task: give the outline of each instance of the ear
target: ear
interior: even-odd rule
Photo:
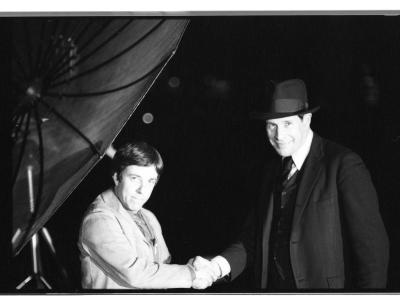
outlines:
[[[312,117],[312,113],[306,113],[303,117],[303,122],[307,123],[308,126],[310,126]]]
[[[119,183],[118,176],[116,172],[112,175],[112,177],[115,185],[116,187]]]

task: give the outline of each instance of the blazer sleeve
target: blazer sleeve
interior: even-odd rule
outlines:
[[[389,241],[379,211],[378,197],[366,166],[358,155],[352,152],[347,152],[342,158],[338,179],[339,198],[343,212],[347,233],[349,237],[350,250],[352,258],[351,267],[354,285],[358,288],[382,288],[386,287],[388,262],[389,256]]]
[[[143,257],[138,257],[136,249],[130,245],[121,228],[117,220],[113,215],[103,212],[90,213],[85,219],[82,226],[81,236],[82,247],[90,256],[95,263],[108,275],[116,282],[127,288],[154,289],[177,288],[191,288],[192,280],[190,269],[185,265],[163,264],[153,262]]]
[[[255,233],[255,223],[256,219],[255,212],[255,208],[253,208],[248,215],[244,225],[241,233],[239,236],[237,241],[232,244],[220,254],[229,262],[231,269],[230,276],[230,280],[232,280],[239,276],[245,269],[255,257]]]

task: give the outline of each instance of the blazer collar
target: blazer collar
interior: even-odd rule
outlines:
[[[133,232],[136,234],[136,238],[141,237],[145,243],[149,244],[149,243],[144,236],[126,209],[121,204],[113,189],[109,189],[102,193],[101,197],[104,203],[107,207],[112,209],[116,214],[121,223],[121,216],[126,226],[125,231],[129,232]],[[147,217],[145,209],[142,209],[141,211],[143,215],[143,219],[152,227]]]
[[[122,205],[115,193],[113,189],[108,189],[108,190],[102,193],[101,196],[106,206],[110,208],[120,216],[124,217],[124,218],[130,222],[133,222],[133,219],[128,212]]]
[[[105,205],[117,212],[121,214],[125,214],[129,215],[125,209],[123,207],[118,198],[115,194],[113,189],[108,189],[108,190],[102,193],[101,195]]]

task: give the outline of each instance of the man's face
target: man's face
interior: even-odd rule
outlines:
[[[138,212],[150,197],[158,178],[158,174],[154,165],[150,166],[143,166],[129,165],[120,174],[119,180],[116,172],[113,176],[115,187],[115,192],[124,208],[129,211]]]
[[[291,116],[282,118],[272,119],[266,121],[266,129],[269,140],[272,146],[281,157],[291,156],[303,145],[305,141],[310,128],[311,114],[309,113],[304,115],[302,120],[299,116]]]

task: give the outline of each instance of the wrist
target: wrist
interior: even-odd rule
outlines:
[[[221,275],[217,278],[221,278],[230,273],[231,270],[229,262],[222,256],[219,255],[215,257],[211,260],[211,262],[215,268],[216,265],[220,274]],[[216,267],[215,269],[217,269]]]
[[[211,264],[213,268],[213,270],[217,275],[216,274],[217,279],[220,279],[223,275],[222,269],[218,262],[219,261],[215,261],[211,260]]]
[[[193,282],[196,278],[196,274],[195,269],[191,264],[187,264],[187,266],[189,270],[191,278],[192,284]]]

